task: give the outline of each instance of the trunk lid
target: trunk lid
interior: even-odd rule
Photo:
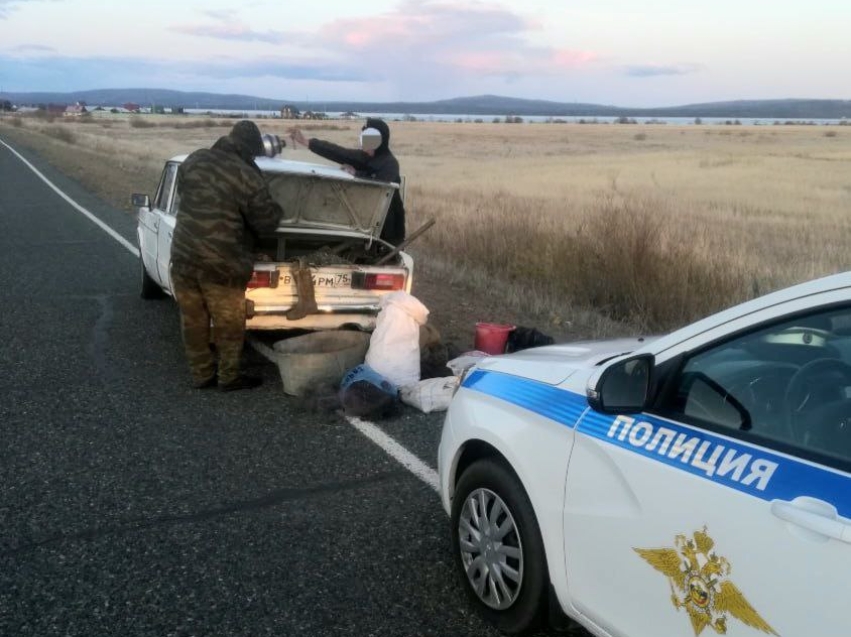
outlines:
[[[398,188],[397,184],[361,179],[353,176],[339,168],[325,165],[279,159],[258,158],[256,162],[264,174],[273,197],[284,209],[284,216],[279,226],[279,233],[297,230],[301,232],[310,231],[336,232],[344,235],[375,239],[380,236],[393,195]]]

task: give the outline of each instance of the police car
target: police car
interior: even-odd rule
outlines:
[[[561,611],[597,636],[666,637],[719,634],[839,637],[848,634],[849,610],[846,576],[851,572],[851,272],[802,284],[729,309],[663,337],[552,346],[484,360],[466,374],[447,414],[439,450],[441,497],[451,520],[454,559],[470,599],[503,632],[520,634]]]

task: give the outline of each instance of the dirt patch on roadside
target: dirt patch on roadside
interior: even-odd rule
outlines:
[[[600,327],[591,317],[586,321],[567,320],[553,312],[524,309],[522,301],[507,302],[497,281],[489,290],[448,277],[419,258],[415,266],[413,293],[430,309],[430,321],[440,332],[443,340],[463,351],[473,348],[476,321],[504,323],[535,328],[561,342],[585,338],[600,332]],[[59,141],[33,131],[3,126],[2,135],[13,144],[33,152],[64,174],[73,179],[117,210],[132,214],[129,202],[130,193],[137,192],[153,194],[160,176],[159,171],[146,166],[131,165],[130,161],[119,157],[99,154],[95,151]]]

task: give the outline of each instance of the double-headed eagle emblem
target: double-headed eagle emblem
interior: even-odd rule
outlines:
[[[691,539],[682,534],[676,536],[674,549],[633,549],[651,566],[668,577],[671,590],[671,601],[677,610],[684,608],[689,615],[695,635],[699,636],[708,626],[721,636],[727,633],[727,614],[749,626],[768,634],[778,635],[750,604],[739,589],[728,578],[732,568],[727,560],[714,552],[715,541],[709,537],[705,526],[702,531],[696,531]]]

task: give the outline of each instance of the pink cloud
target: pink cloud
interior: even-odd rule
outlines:
[[[498,4],[479,2],[463,4],[409,0],[400,5],[396,10],[373,16],[337,20],[329,23],[321,29],[320,36],[329,43],[342,41],[359,47],[396,44],[409,48],[417,45],[453,41],[460,44],[464,40],[474,42],[501,34],[512,35],[534,28],[531,22]]]
[[[447,72],[458,74],[515,77],[525,75],[553,75],[581,68],[599,58],[595,52],[553,48],[530,43],[529,34],[544,27],[540,22],[528,19],[507,6],[489,2],[449,3],[408,1],[392,11],[372,16],[336,20],[325,25],[318,34],[318,39],[326,48],[335,50],[344,55],[356,55],[372,62],[372,67],[382,71],[399,66],[399,72],[408,72],[417,65],[430,64]]]
[[[496,76],[501,75],[515,77],[525,75],[555,75],[582,68],[599,60],[594,52],[563,50],[552,51],[545,48],[531,48],[523,50],[479,51],[453,52],[442,55],[436,59],[454,69],[475,74]]]
[[[453,66],[457,68],[478,73],[493,74],[506,70],[509,65],[506,55],[498,52],[472,52],[468,53],[462,53],[454,56],[447,61]]]
[[[557,67],[572,68],[579,68],[599,60],[599,55],[591,51],[582,51],[561,49],[552,52],[552,61]]]
[[[365,48],[390,43],[401,43],[415,39],[425,30],[428,21],[416,16],[398,16],[390,15],[364,19],[357,19],[336,21],[327,25],[321,30],[320,35],[326,42],[335,42],[340,40],[354,47]]]
[[[354,64],[360,68],[368,68],[376,81],[391,80],[398,84],[412,85],[418,76],[443,77],[461,82],[467,78],[483,76],[513,80],[522,77],[563,75],[582,68],[598,59],[597,53],[536,44],[530,34],[544,28],[541,23],[529,19],[509,5],[481,1],[451,2],[443,0],[404,0],[392,10],[379,14],[333,20],[313,34],[277,31],[256,31],[236,20],[233,15],[206,14],[217,22],[210,24],[175,27],[181,33],[231,40],[256,41],[277,44],[287,43],[309,48],[326,57],[329,63]]]

